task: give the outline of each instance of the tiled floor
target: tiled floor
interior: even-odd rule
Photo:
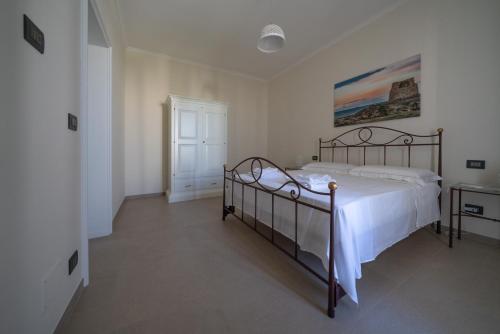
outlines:
[[[498,244],[467,236],[452,249],[447,248],[446,236],[439,237],[430,230],[421,230],[381,254],[377,260],[363,266],[363,277],[358,283],[359,307],[344,297],[336,310],[336,319],[325,316],[326,287],[259,236],[233,218],[221,222],[221,200],[217,198],[168,205],[163,197],[127,200],[119,214],[113,235],[90,242],[91,283],[84,291],[69,320],[61,330],[66,333],[385,333],[500,333],[500,248]]]

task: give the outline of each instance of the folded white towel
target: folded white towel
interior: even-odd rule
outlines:
[[[326,184],[330,182],[335,181],[330,175],[326,174],[298,174],[297,178],[305,181],[311,184]]]
[[[330,175],[324,174],[300,174],[295,177],[296,180],[307,188],[314,190],[322,188],[330,182],[335,182],[335,178],[334,180]]]

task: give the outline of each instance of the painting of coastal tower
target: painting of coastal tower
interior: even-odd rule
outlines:
[[[418,116],[420,115],[421,56],[417,55],[406,59],[335,84],[334,89],[334,123],[335,127]]]

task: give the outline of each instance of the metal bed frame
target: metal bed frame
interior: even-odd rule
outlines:
[[[230,170],[224,164],[224,185],[222,217],[223,221],[230,213],[282,251],[328,286],[328,302],[327,313],[329,317],[334,318],[338,300],[344,296],[345,292],[335,279],[334,272],[334,242],[329,242],[329,259],[328,278],[326,279],[318,272],[303,261],[298,257],[299,247],[297,240],[298,232],[297,212],[299,204],[325,213],[329,215],[329,240],[334,240],[335,226],[334,213],[337,185],[334,181],[328,184],[329,192],[320,192],[307,188],[276,164],[269,160],[261,157],[251,157],[242,161]],[[355,148],[363,150],[363,165],[366,165],[366,148],[383,148],[383,164],[386,165],[388,148],[395,147],[407,149],[407,165],[411,168],[411,147],[422,146],[438,147],[437,175],[442,176],[442,139],[443,129],[439,128],[435,133],[428,135],[417,135],[390,128],[375,126],[363,126],[345,132],[329,140],[319,139],[319,162],[322,158],[322,150],[326,149],[331,150],[331,161],[335,162],[335,150],[340,149],[346,150],[346,160],[349,164],[349,151]],[[280,233],[275,230],[274,221],[274,205],[276,196],[294,203],[295,231],[293,243],[293,251],[290,252],[276,242],[276,236]],[[271,237],[267,236],[258,229],[257,209],[257,192],[263,192],[271,195]],[[261,183],[263,165],[275,167],[290,179],[278,187],[272,188]],[[254,201],[253,224],[249,225],[245,220],[244,202],[245,186],[254,189]],[[302,198],[302,191],[331,197],[329,209],[309,203]],[[241,184],[241,209],[239,215],[236,211],[234,204],[234,183]],[[244,181],[241,177],[239,169],[249,164],[251,172],[245,171],[252,178],[248,181]],[[383,141],[376,141],[373,134],[379,131],[388,133],[390,138]],[[229,181],[231,185],[231,200],[230,205],[226,205],[226,186]],[[436,233],[441,233],[441,223],[439,220],[436,224]],[[349,135],[353,137],[353,143],[346,143]],[[290,186],[291,190],[284,190],[284,186]],[[438,202],[441,209],[441,194]],[[440,187],[441,181],[437,181]]]

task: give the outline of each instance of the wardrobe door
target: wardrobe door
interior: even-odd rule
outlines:
[[[175,132],[174,141],[176,141],[175,146],[175,162],[174,171],[175,177],[195,177],[197,174],[197,170],[199,163],[199,158],[200,154],[199,150],[200,134],[200,106],[197,104],[181,102],[175,104]]]
[[[201,148],[202,152],[201,157],[202,175],[209,176],[222,176],[223,172],[223,166],[226,162],[226,154],[227,150],[226,137],[226,106],[217,104],[208,104],[204,106],[203,119],[202,143]]]

